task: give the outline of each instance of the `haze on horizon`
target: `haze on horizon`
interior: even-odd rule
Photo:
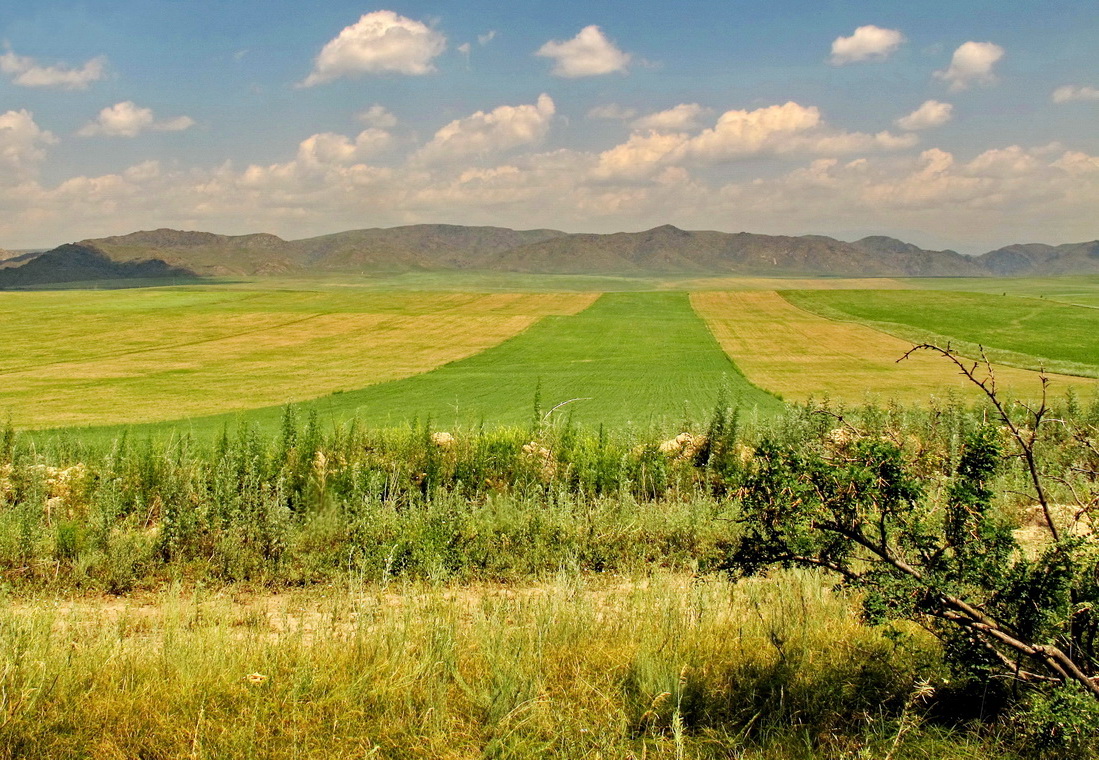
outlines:
[[[41,1],[0,7],[0,248],[30,248],[163,226],[238,234],[263,231],[292,240],[347,229],[433,222],[612,233],[671,223],[682,228],[855,238],[882,233],[927,247],[979,252],[1014,242],[1066,243],[1099,238],[1099,72],[1096,68],[1099,5],[1076,2],[859,2],[823,5],[805,0],[718,2],[491,3],[408,2],[368,5],[340,0],[307,10],[287,0],[259,4],[148,0],[138,14],[123,0]]]

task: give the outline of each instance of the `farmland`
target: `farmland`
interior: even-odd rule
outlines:
[[[51,292],[0,296],[0,312],[6,326],[0,369],[4,387],[0,402],[16,424],[30,426],[86,425],[171,419],[301,401],[338,391],[416,374],[483,350],[517,334],[547,314],[570,314],[593,302],[595,295],[508,294],[384,294],[302,290],[184,289]]]
[[[911,288],[905,281],[577,277],[421,273],[378,279],[296,278],[130,290],[3,293],[0,413],[11,412],[11,428],[0,427],[0,662],[0,757],[597,757],[1028,757],[1028,739],[1047,730],[1048,712],[959,667],[916,610],[876,626],[862,621],[871,586],[837,587],[837,575],[788,568],[754,579],[735,572],[759,493],[784,502],[775,513],[796,522],[822,493],[857,494],[900,474],[910,480],[865,499],[872,508],[897,492],[912,499],[873,524],[918,513],[924,542],[950,533],[947,515],[957,494],[963,459],[982,430],[1009,454],[1013,441],[943,357],[922,354],[898,365],[908,328],[967,345],[975,339],[1001,351],[995,377],[1003,393],[1033,398],[1043,361],[1075,374],[1051,375],[1053,427],[1044,425],[1038,455],[1058,511],[1095,498],[1096,359],[1082,337],[1095,326],[1087,283],[1039,283],[1046,297]],[[1021,561],[1051,547],[1048,529],[1036,519],[1022,460],[1006,456],[991,480],[989,520],[971,532]],[[995,603],[1037,563],[985,574]],[[799,464],[814,484],[783,480],[782,455]],[[1059,736],[1069,754],[1092,741],[1086,732]],[[887,457],[880,470],[858,469],[872,456]]]
[[[935,397],[942,399],[952,393],[967,395],[977,390],[938,356],[915,354],[903,363],[897,361],[911,347],[911,343],[860,324],[826,319],[798,308],[774,291],[752,291],[744,292],[704,292],[693,295],[693,306],[707,319],[718,340],[751,381],[792,401],[829,398],[857,404],[872,396],[880,400],[894,399],[904,403],[925,403]],[[1005,367],[994,368],[1000,385],[1023,395],[1035,394],[1041,385],[1036,373]],[[1095,384],[1089,379],[1067,376],[1050,377],[1056,391],[1071,387],[1087,390]]]
[[[466,274],[446,278],[427,273],[346,281],[322,277],[130,290],[0,294],[0,308],[7,327],[0,339],[0,412],[25,428],[91,427],[102,441],[135,424],[148,433],[181,428],[206,435],[243,420],[276,428],[283,404],[294,402],[334,422],[357,417],[374,426],[431,418],[441,425],[520,424],[531,418],[537,393],[544,413],[567,401],[556,413],[589,424],[654,426],[666,430],[705,418],[720,391],[762,414],[773,414],[784,400],[826,396],[856,404],[869,396],[915,403],[965,387],[949,367],[929,356],[894,364],[914,340],[950,341],[974,358],[980,342],[997,362],[1000,386],[1024,395],[1036,392],[1038,367],[1054,372],[1054,393],[1071,386],[1087,395],[1099,370],[1094,339],[1099,311],[1057,300],[973,293],[905,289],[901,280],[882,281],[889,289],[866,290],[867,280],[689,279]],[[1084,304],[1099,288],[1073,278],[1071,282],[1040,281],[1032,286]]]
[[[1040,298],[956,292],[878,291],[852,291],[840,292],[794,291],[787,295],[792,303],[829,317],[859,321],[910,341],[953,342],[962,350],[972,354],[983,345],[992,359],[1030,369],[1044,368],[1051,371],[1099,378],[1099,310]]]

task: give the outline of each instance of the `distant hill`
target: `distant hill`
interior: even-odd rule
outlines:
[[[988,270],[999,275],[1024,275],[1039,274],[1048,275],[1071,274],[1092,274],[1099,273],[1099,240],[1090,242],[1052,246],[1041,244],[1017,244],[998,249],[981,255],[976,259]]]
[[[227,276],[255,276],[319,272],[397,272],[417,270],[483,270],[538,273],[669,274],[915,277],[1070,274],[1099,272],[1099,241],[1057,246],[1034,244],[1010,246],[975,257],[949,250],[932,251],[886,236],[870,236],[850,243],[821,235],[773,236],[743,232],[687,231],[667,224],[643,232],[604,234],[572,234],[550,229],[518,230],[489,226],[415,225],[392,228],[370,228],[290,241],[269,234],[231,235],[161,229],[86,241],[76,244],[104,252],[111,260],[122,263],[153,260],[200,275]]]
[[[0,270],[0,289],[16,289],[75,283],[127,280],[163,280],[198,279],[194,273],[182,268],[173,267],[160,260],[124,262],[115,261],[102,251],[90,246],[79,244],[66,244],[45,253],[35,256],[20,266]]]
[[[974,276],[986,273],[969,258],[951,251],[943,252],[924,251],[913,246],[911,250],[886,250],[844,242],[821,236],[792,237],[706,231],[692,232],[666,225],[642,232],[601,235],[574,235],[556,238],[504,252],[495,258],[495,267],[512,271],[569,273],[585,271],[605,273],[649,272],[658,273],[704,273],[754,275],[767,274],[845,276]]]
[[[0,269],[19,266],[28,261],[42,254],[40,251],[28,252],[17,252],[0,250]]]

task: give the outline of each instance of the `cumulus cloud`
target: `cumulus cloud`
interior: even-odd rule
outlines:
[[[498,33],[494,30],[490,30],[483,35],[478,35],[477,39],[479,46],[485,46],[495,38]]]
[[[956,48],[950,65],[947,69],[934,72],[935,77],[950,84],[950,91],[963,91],[974,84],[988,85],[996,81],[993,69],[996,63],[1003,57],[1005,52],[1003,48],[991,42],[977,42],[969,41]]]
[[[88,123],[76,133],[85,137],[96,136],[135,137],[145,131],[163,131],[168,132],[186,130],[195,124],[194,120],[187,116],[180,116],[158,121],[151,109],[138,106],[131,101],[124,101],[101,110],[96,120]]]
[[[689,131],[697,128],[701,117],[710,113],[710,109],[705,108],[696,103],[690,104],[680,104],[670,109],[645,116],[633,122],[631,126],[635,129],[661,131]]]
[[[387,9],[363,15],[358,22],[343,29],[337,37],[327,43],[315,59],[313,71],[300,85],[308,87],[332,81],[341,77],[365,73],[374,74],[391,72],[409,75],[424,75],[436,70],[431,62],[446,49],[446,37],[422,22],[403,17]]]
[[[896,125],[905,130],[922,130],[940,126],[950,121],[953,116],[953,108],[951,104],[933,100],[927,100],[921,106],[911,113],[895,121]]]
[[[954,247],[989,248],[1023,238],[1063,243],[1094,238],[1094,208],[1099,207],[1099,157],[1055,145],[996,147],[969,158],[934,147],[916,154],[879,151],[843,158],[830,154],[811,154],[786,172],[738,170],[736,180],[709,171],[692,174],[696,161],[683,152],[693,138],[685,133],[636,133],[626,143],[633,155],[620,152],[622,170],[599,175],[600,154],[568,149],[513,153],[502,161],[475,165],[468,161],[371,166],[368,158],[390,144],[382,129],[352,137],[324,133],[304,139],[285,163],[236,167],[228,163],[208,168],[164,166],[149,161],[109,175],[72,177],[52,187],[0,169],[0,239],[6,247],[29,247],[159,225],[242,233],[263,230],[293,238],[362,226],[364,218],[379,226],[444,221],[523,228],[549,226],[606,231],[652,226],[654,219],[693,228],[740,229],[777,234],[840,234],[853,229],[923,230]],[[877,136],[836,131],[821,120],[782,137],[805,151],[824,142],[877,143]],[[0,125],[15,124],[25,143],[35,144],[27,115],[15,112],[0,116]],[[0,162],[4,162],[11,132],[0,126]],[[755,143],[773,151],[775,136]],[[798,159],[806,153],[784,153],[784,160]]]
[[[907,39],[899,30],[881,28],[873,25],[865,25],[857,28],[850,37],[837,37],[832,43],[830,63],[837,66],[849,63],[872,60],[884,60],[894,53]]]
[[[416,153],[416,160],[423,162],[445,161],[470,156],[483,155],[541,141],[548,130],[555,111],[555,104],[547,94],[541,94],[536,103],[514,106],[500,106],[489,112],[479,111],[465,118],[454,120],[437,131],[433,138]]]
[[[715,125],[693,136],[685,131],[634,133],[627,142],[601,153],[593,176],[604,180],[611,177],[636,178],[650,176],[671,164],[686,162],[705,164],[717,164],[760,155],[809,154],[846,154],[862,151],[894,150],[914,146],[918,139],[915,135],[895,135],[887,131],[871,134],[834,129],[825,123],[818,108],[791,102],[751,110],[731,110],[722,114]]]
[[[766,153],[780,154],[791,153],[848,153],[867,150],[910,148],[918,140],[912,135],[894,135],[886,131],[871,134],[833,129],[825,124],[818,108],[811,106],[806,107],[792,101],[782,105],[775,105],[750,111],[733,109],[722,114],[714,128],[707,129],[691,140],[687,152],[694,157],[711,161],[720,161]]]
[[[587,114],[587,119],[617,121],[625,121],[634,118],[637,114],[637,109],[625,107],[613,103],[604,105],[596,106],[589,110]]]
[[[106,72],[106,57],[92,58],[79,68],[73,68],[62,65],[42,66],[34,58],[17,55],[9,49],[0,58],[0,72],[9,76],[14,84],[25,87],[40,88],[51,88],[67,90],[86,90],[92,83],[102,79]]]
[[[607,74],[617,72],[626,73],[632,56],[622,51],[606,37],[598,26],[591,25],[583,28],[573,39],[565,41],[552,40],[545,43],[534,55],[554,59],[554,65],[551,71],[553,75],[568,78],[577,78]]]
[[[55,143],[57,139],[49,132],[41,129],[35,122],[32,114],[24,109],[0,114],[0,165],[18,176],[30,175],[45,156],[45,146]]]
[[[383,129],[370,128],[363,131],[353,140],[347,136],[334,133],[321,133],[313,135],[300,143],[297,158],[300,165],[307,167],[321,167],[352,164],[378,154],[391,144],[391,135]]]
[[[395,127],[399,121],[390,111],[380,104],[375,104],[366,110],[358,114],[358,120],[367,126],[383,129],[387,129]]]
[[[1094,101],[1099,100],[1099,89],[1090,86],[1070,85],[1064,85],[1055,89],[1051,96],[1051,100],[1055,103],[1061,104],[1073,101]]]

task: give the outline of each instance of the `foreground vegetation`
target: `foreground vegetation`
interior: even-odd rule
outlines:
[[[720,402],[707,423],[664,441],[634,430],[593,431],[531,409],[525,425],[452,434],[427,424],[387,430],[325,425],[284,409],[280,434],[228,429],[217,441],[119,439],[103,447],[80,439],[52,438],[45,447],[10,430],[0,437],[0,568],[9,600],[0,622],[0,757],[326,757],[370,754],[388,757],[855,757],[1088,756],[1099,724],[1095,700],[1026,665],[1013,674],[981,660],[979,643],[935,622],[916,586],[888,585],[869,554],[847,551],[826,535],[830,508],[882,529],[887,552],[926,547],[937,577],[971,600],[980,590],[1022,578],[996,568],[1031,568],[1049,600],[1069,589],[1085,594],[1050,606],[1024,633],[1042,646],[1089,633],[1091,587],[1073,579],[1094,569],[1094,540],[1079,531],[1058,539],[1025,494],[1031,482],[1025,459],[973,460],[1010,444],[1031,418],[1023,407],[1009,407],[1004,429],[989,426],[988,409],[948,401],[932,408],[800,406],[777,420],[743,417]],[[1048,412],[1031,449],[1060,526],[1095,507],[1099,400],[1070,396]],[[971,532],[978,558],[934,550],[932,542]],[[1088,648],[1069,651],[1088,671],[1097,667]],[[774,573],[781,563],[816,566],[813,572]],[[986,602],[1002,622],[1013,613],[994,598]],[[129,595],[125,604],[102,601],[101,593]],[[769,577],[733,581],[772,568]]]
[[[552,578],[515,588],[403,584],[350,586],[237,601],[211,592],[169,592],[152,604],[66,603],[58,607],[13,605],[0,614],[0,687],[0,757],[11,758],[524,758],[960,758],[1014,755],[1007,731],[966,732],[937,725],[928,712],[930,691],[950,688],[932,642],[914,632],[900,638],[864,627],[849,614],[849,602],[822,589],[817,578],[789,574],[767,583],[748,585],[659,573],[643,578],[594,578],[563,570]]]

